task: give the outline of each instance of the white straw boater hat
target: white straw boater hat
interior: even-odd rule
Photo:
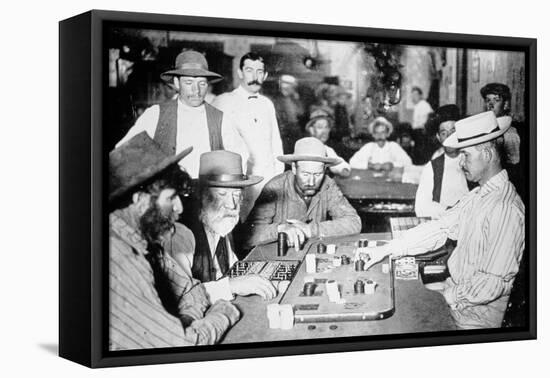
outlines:
[[[497,118],[492,111],[487,111],[455,122],[455,133],[451,134],[443,143],[443,146],[457,149],[475,145],[489,141],[503,135],[511,127],[512,117],[506,116]]]
[[[306,137],[298,140],[295,144],[294,153],[277,157],[278,160],[284,163],[289,164],[299,161],[316,161],[325,163],[328,166],[332,166],[340,164],[343,161],[339,158],[331,158],[327,156],[326,147],[321,141],[313,137]]]

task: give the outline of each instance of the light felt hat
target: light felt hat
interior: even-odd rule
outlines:
[[[512,117],[506,116],[497,118],[492,111],[487,111],[455,122],[455,133],[451,134],[443,143],[443,146],[457,149],[472,146],[489,141],[503,135],[511,127]]]
[[[393,124],[384,117],[380,116],[376,118],[368,125],[368,130],[371,135],[373,134],[374,128],[376,126],[381,125],[385,125],[388,131],[388,135],[391,135],[393,132]]]
[[[277,157],[278,160],[284,163],[289,164],[299,161],[313,161],[322,162],[329,166],[339,165],[342,161],[340,158],[333,158],[327,157],[326,146],[316,138],[312,137],[306,137],[298,140],[295,144],[294,153]]]
[[[201,154],[200,158],[199,175],[199,182],[204,185],[215,187],[219,187],[240,188],[250,186],[258,183],[262,181],[264,177],[258,176],[250,176],[243,174],[242,165],[242,159],[240,155],[226,150],[216,150]]]
[[[145,131],[138,134],[109,153],[109,200],[110,202],[133,188],[154,177],[165,169],[181,160],[192,151],[193,147],[188,148],[175,155],[168,155]]]
[[[167,71],[161,74],[161,79],[168,81],[175,76],[204,77],[210,82],[213,83],[217,82],[223,79],[223,77],[215,72],[209,71],[208,67],[208,63],[204,55],[196,51],[189,50],[181,53],[176,57],[175,66],[172,70]]]

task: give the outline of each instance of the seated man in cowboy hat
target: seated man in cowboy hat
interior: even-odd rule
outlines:
[[[261,194],[258,198],[247,222],[248,238],[247,247],[276,241],[279,232],[287,234],[289,246],[294,246],[298,251],[307,238],[351,234],[361,232],[361,221],[356,211],[349,203],[333,180],[325,174],[326,168],[340,163],[339,159],[327,157],[326,148],[318,139],[310,137],[300,139],[296,142],[293,154],[280,156],[279,160],[292,166],[292,170],[287,171],[275,177],[266,184]]]
[[[204,101],[206,96],[209,84],[222,80],[222,76],[209,70],[206,58],[196,51],[189,50],[181,53],[177,56],[174,69],[165,72],[160,76],[165,81],[171,80],[178,92],[177,98],[161,104],[151,106],[138,118],[135,124],[117,145],[118,146],[140,132],[145,131],[170,154],[178,153],[188,147],[193,146],[193,151],[179,162],[180,167],[184,170],[193,178],[197,178],[199,169],[199,157],[204,152],[223,149],[235,152],[241,155],[245,164],[248,159],[248,153],[245,145],[235,126],[223,112]]]
[[[338,159],[341,161],[339,164],[329,167],[329,170],[334,174],[346,177],[350,175],[351,171],[350,165],[344,160],[338,156],[334,149],[327,145],[326,144],[329,139],[332,128],[334,124],[334,120],[326,110],[318,109],[311,112],[310,119],[306,125],[305,129],[309,136],[317,138],[325,145],[328,158],[329,157]]]
[[[169,347],[193,345],[213,344],[220,340],[226,330],[239,319],[239,311],[229,302],[214,298],[208,294],[204,286],[186,274],[164,249],[164,244],[175,234],[184,238],[192,238],[190,231],[174,221],[183,210],[178,193],[189,177],[176,166],[177,162],[191,152],[189,147],[178,154],[169,156],[143,131],[109,154],[110,173],[109,204],[112,211],[109,216],[109,350],[118,350]]]
[[[374,248],[369,254],[371,259],[366,265],[366,269],[391,254],[395,257],[420,254],[437,249],[449,239],[455,240],[457,244],[448,261],[450,277],[442,283],[432,285],[432,289],[440,290],[447,302],[457,326],[463,329],[500,327],[523,252],[525,243],[525,226],[524,205],[502,166],[503,134],[510,128],[511,117],[496,118],[493,112],[485,112],[456,122],[456,132],[446,139],[442,145],[460,150],[461,166],[468,180],[479,183],[479,187],[472,190],[453,207],[445,212],[440,219],[422,224],[405,232],[401,236],[382,247]]]
[[[374,142],[370,142],[365,145],[354,154],[350,160],[350,167],[356,169],[391,170],[395,167],[402,167],[409,166],[413,163],[411,159],[398,143],[387,140],[393,130],[393,126],[388,120],[383,117],[377,117],[369,126],[369,131],[374,138]]]
[[[418,217],[430,217],[437,219],[443,214],[445,210],[453,205],[469,192],[468,184],[464,173],[459,164],[459,150],[442,146],[440,152],[436,152],[431,161],[423,168],[415,199],[415,212]],[[459,108],[452,103],[438,108],[433,116],[428,120],[426,127],[430,132],[434,133],[439,143],[443,144],[446,139],[455,132],[455,123],[459,118]]]
[[[191,245],[188,238],[173,239],[172,256],[179,262],[185,272],[204,283],[208,290],[215,290],[222,297],[226,297],[222,288],[227,285],[232,295],[247,295],[256,294],[261,296],[265,299],[272,299],[277,293],[270,281],[258,275],[248,275],[232,278],[223,277],[237,260],[234,250],[234,245],[231,232],[238,223],[241,204],[243,188],[259,183],[263,178],[259,176],[248,176],[243,174],[241,158],[238,154],[227,151],[214,151],[201,154],[200,161],[198,207],[190,227],[194,235]]]

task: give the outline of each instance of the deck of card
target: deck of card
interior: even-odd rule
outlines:
[[[416,262],[414,257],[403,257],[395,261],[395,278],[403,280],[414,280],[418,279],[418,265]]]

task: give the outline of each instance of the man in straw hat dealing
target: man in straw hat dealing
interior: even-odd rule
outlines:
[[[180,264],[186,273],[203,282],[208,289],[216,292],[218,296],[225,298],[235,295],[247,295],[256,294],[266,299],[272,299],[277,293],[270,281],[264,278],[254,274],[231,278],[223,277],[237,260],[234,250],[232,231],[239,221],[239,215],[243,197],[243,189],[261,182],[263,177],[243,174],[241,158],[238,154],[227,151],[213,151],[202,154],[200,159],[198,209],[191,222],[190,227],[194,235],[194,243],[189,247],[183,247],[185,239],[181,240],[180,246],[173,249],[173,256]]]
[[[209,84],[222,80],[222,76],[209,70],[206,58],[198,52],[190,50],[181,53],[177,56],[174,68],[162,74],[161,78],[166,81],[172,81],[178,92],[178,98],[165,103],[151,106],[142,114],[124,138],[118,143],[117,147],[138,133],[144,131],[159,144],[168,154],[175,154],[193,145],[193,151],[179,162],[180,167],[186,171],[193,179],[198,176],[200,155],[204,152],[223,149],[238,153],[242,156],[245,163],[248,159],[248,153],[245,144],[235,127],[222,111],[204,101]]]
[[[216,298],[199,282],[187,275],[165,249],[173,237],[188,239],[193,237],[190,231],[175,221],[183,210],[179,194],[189,177],[176,166],[177,162],[190,153],[192,148],[188,148],[175,155],[168,155],[143,131],[111,152],[109,156],[110,173],[109,188],[109,204],[112,210],[109,216],[109,350],[119,350],[214,344],[220,340],[226,330],[239,319],[239,311],[230,302]]]
[[[276,241],[279,233],[283,233],[287,235],[288,244],[299,250],[306,239],[315,237],[341,235],[358,233],[361,229],[361,221],[356,211],[349,203],[333,180],[326,175],[326,168],[341,163],[340,159],[327,157],[325,144],[313,137],[305,137],[296,142],[293,154],[281,156],[277,158],[286,164],[291,164],[292,169],[277,176],[267,183],[257,200],[247,222],[250,231],[247,245],[252,246]]]
[[[524,205],[502,166],[503,134],[510,128],[511,117],[497,117],[489,111],[455,122],[456,132],[446,139],[442,145],[460,150],[460,164],[468,180],[476,182],[480,185],[471,191],[453,207],[442,214],[440,219],[422,224],[405,232],[397,239],[382,247],[375,248],[369,253],[371,260],[366,264],[367,268],[391,254],[395,257],[420,254],[437,249],[449,239],[455,240],[457,244],[448,261],[449,278],[442,283],[434,284],[432,288],[441,291],[449,306],[457,327],[463,329],[500,327],[523,253],[525,242],[525,230]]]

